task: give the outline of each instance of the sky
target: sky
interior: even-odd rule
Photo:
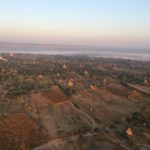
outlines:
[[[114,47],[125,47],[150,48],[150,0],[0,0],[0,41],[13,42],[41,43],[60,44],[90,45]]]

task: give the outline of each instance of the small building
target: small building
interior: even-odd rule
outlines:
[[[6,62],[9,61],[1,56],[0,57],[0,61],[4,61]]]
[[[63,69],[67,69],[68,68],[65,63],[63,66]]]
[[[72,78],[68,81],[67,85],[68,87],[72,87],[74,84],[74,80]]]
[[[92,85],[90,85],[90,89],[95,90],[96,88],[96,86]]]
[[[85,75],[88,75],[88,71],[86,69],[84,72]]]

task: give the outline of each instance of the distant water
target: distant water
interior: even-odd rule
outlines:
[[[127,49],[105,49],[95,48],[77,47],[66,47],[50,46],[42,47],[41,44],[38,48],[38,45],[34,46],[30,45],[26,46],[16,45],[18,46],[11,45],[7,46],[3,45],[1,46],[0,44],[0,53],[17,53],[34,54],[39,54],[56,55],[85,55],[93,57],[98,57],[115,58],[132,59],[137,60],[150,61],[150,50],[146,50],[132,49],[133,50]]]

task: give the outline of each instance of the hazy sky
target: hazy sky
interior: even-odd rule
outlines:
[[[150,0],[0,0],[0,41],[17,42],[51,43],[70,44],[90,45],[132,47],[143,47],[150,48]]]

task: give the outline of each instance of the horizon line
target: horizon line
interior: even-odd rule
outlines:
[[[25,44],[30,45],[44,45],[42,46],[46,45],[49,46],[47,45],[52,46],[71,46],[81,48],[81,47],[88,48],[95,48],[99,49],[97,48],[112,49],[138,49],[138,50],[142,49],[146,50],[150,50],[150,48],[140,47],[133,47],[119,46],[110,46],[98,45],[100,46],[96,45],[90,45],[82,44],[84,45],[80,44],[68,44],[54,43],[40,43],[36,42],[38,43],[34,42],[16,42],[10,41],[12,42],[8,41],[0,41],[0,44],[16,44],[21,45]]]

